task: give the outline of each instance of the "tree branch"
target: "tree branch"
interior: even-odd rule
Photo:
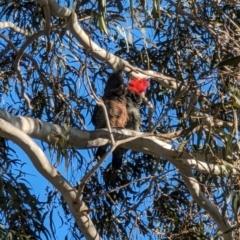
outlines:
[[[228,176],[239,176],[240,174],[238,168],[223,165],[209,164],[207,160],[210,158],[204,154],[190,154],[185,151],[181,152],[176,150],[168,143],[158,139],[156,136],[131,130],[125,129],[112,129],[113,134],[116,141],[123,140],[121,147],[148,154],[162,157],[170,161],[174,164],[174,162],[181,162],[182,167],[196,170],[204,173]],[[27,117],[17,117],[10,114],[6,111],[0,109],[0,117],[20,129],[31,137],[51,144],[54,146],[56,142],[56,138],[52,137],[52,132],[54,131],[56,135],[64,136],[69,134],[67,146],[80,149],[87,149],[106,145],[110,139],[108,129],[100,129],[93,131],[80,130],[69,127],[67,132],[63,127],[36,119]],[[217,157],[221,158],[220,154],[214,153]],[[137,137],[133,139],[130,137]]]
[[[38,72],[39,76],[42,80],[45,86],[48,86],[49,85],[43,74],[42,74],[37,62],[33,57],[26,53],[23,53],[23,56],[31,61],[37,72]],[[18,51],[17,47],[13,44],[11,40],[4,35],[0,33],[0,37],[4,39],[13,50],[17,53],[18,53]]]
[[[129,73],[132,77],[145,78],[151,78],[158,82],[162,85],[167,88],[173,89],[177,89],[179,85],[176,79],[169,77],[157,72],[150,70],[143,70],[135,67],[131,65],[126,61],[108,52],[100,47],[95,43],[91,39],[79,25],[76,13],[68,8],[60,6],[55,0],[48,0],[51,14],[57,17],[61,17],[66,19],[68,28],[77,40],[81,43],[85,50],[93,54],[93,56],[106,63],[114,69],[118,69],[119,66],[124,66],[124,71]],[[46,0],[35,0],[42,5],[46,4]]]
[[[223,174],[226,176],[231,173],[232,177],[235,173],[238,177],[240,175],[238,170],[234,168],[231,169],[223,165],[206,164],[208,163],[194,159],[188,152],[181,152],[173,149],[173,147],[169,144],[157,139],[155,136],[144,136],[146,134],[124,129],[118,130],[114,129],[112,130],[115,140],[127,140],[121,147],[130,149],[161,157],[171,162],[178,170],[183,177],[186,184],[191,194],[196,202],[207,211],[216,222],[221,230],[225,232],[230,226],[225,222],[215,206],[208,200],[200,190],[199,184],[192,174],[190,169],[194,169],[211,174]],[[107,129],[103,130],[89,131],[78,130],[70,127],[67,134],[65,129],[58,126],[43,122],[39,120],[25,117],[15,117],[0,109],[0,118],[4,119],[23,131],[30,136],[54,145],[56,139],[51,138],[51,133],[54,129],[59,135],[69,134],[69,147],[82,148],[89,148],[97,146],[93,144],[105,145],[109,140],[109,133]],[[135,141],[128,137],[136,137]]]
[[[6,28],[10,28],[14,30],[14,31],[22,34],[26,36],[31,36],[31,33],[28,33],[30,32],[24,29],[22,29],[17,26],[11,22],[5,21],[7,22],[0,22],[0,29]]]
[[[53,186],[57,188],[60,193],[61,193],[67,204],[76,221],[76,222],[84,236],[88,239],[101,239],[94,226],[88,214],[87,213],[88,209],[84,202],[80,201],[76,203],[76,191],[58,171],[51,165],[43,152],[33,140],[21,130],[15,127],[11,124],[7,122],[0,118],[0,135],[1,137],[9,139],[18,145],[23,149],[30,159],[35,167]]]
[[[187,168],[183,169],[184,168],[181,168],[180,164],[176,164],[175,166],[179,165],[180,168],[178,168],[179,172],[182,176],[183,180],[187,187],[194,200],[208,213],[217,224],[219,228],[222,232],[225,232],[231,227],[227,221],[225,221],[215,205],[210,202],[205,196],[201,190],[199,184],[192,174],[191,169]],[[230,240],[232,239],[231,232],[230,233],[224,234],[223,235],[224,240]]]
[[[45,17],[46,22],[45,29],[36,33],[35,33],[26,40],[28,41],[26,41],[18,52],[13,65],[16,72],[17,72],[18,78],[21,84],[21,92],[22,96],[26,101],[30,109],[32,108],[30,102],[30,101],[26,93],[25,92],[25,88],[24,83],[19,65],[19,63],[23,55],[26,48],[37,38],[45,34],[48,38],[49,40],[50,28],[50,11],[49,7],[48,2],[49,1],[45,0],[43,5]]]

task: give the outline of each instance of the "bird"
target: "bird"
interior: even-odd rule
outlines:
[[[106,107],[107,112],[111,128],[127,128],[133,130],[139,131],[141,122],[140,107],[142,100],[145,96],[145,92],[150,83],[146,79],[142,79],[134,78],[130,80],[128,84],[124,84],[124,78],[123,80],[122,70],[118,70],[110,75],[106,83],[102,100]],[[123,155],[126,150],[118,146],[112,153],[112,168],[110,172],[110,183],[113,187],[116,181],[116,172],[121,168]],[[96,129],[107,128],[106,117],[102,106],[96,105],[93,112],[92,118],[92,122]],[[100,160],[102,156],[106,153],[107,145],[99,147],[96,152],[96,159]]]
[[[115,128],[118,127],[123,128],[126,126],[128,119],[126,97],[127,92],[122,73],[122,70],[118,70],[110,75],[108,79],[104,90],[104,94],[102,98],[104,104],[106,108],[111,128]],[[102,106],[96,105],[93,112],[92,118],[92,122],[96,129],[105,128],[107,127],[106,117]],[[102,146],[97,149],[96,153],[96,157],[98,160],[104,155],[106,151],[107,145],[106,146]]]
[[[134,78],[129,81],[127,91],[126,98],[128,119],[127,123],[125,127],[127,129],[138,131],[140,130],[141,120],[140,107],[142,103],[142,101],[145,97],[145,93],[148,86],[149,86],[149,81],[148,83],[147,79],[142,79]],[[113,152],[112,163],[112,169],[116,169],[117,170],[121,167],[122,163],[122,157],[126,150],[120,147],[119,147]]]

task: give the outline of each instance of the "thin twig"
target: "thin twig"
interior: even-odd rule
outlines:
[[[41,71],[36,60],[33,57],[26,53],[25,53],[22,55],[26,58],[30,59],[30,62],[31,60],[35,68],[43,82],[45,86],[49,86],[49,84],[47,80],[45,78],[41,72]],[[10,39],[1,33],[0,32],[0,37],[4,39],[13,50],[17,53],[18,53],[18,50],[16,46],[12,43]]]
[[[88,180],[96,171],[101,165],[108,156],[115,150],[116,146],[114,146],[116,145],[112,146],[110,150],[105,153],[93,168],[85,175],[84,176],[80,182],[78,189],[78,191],[76,195],[76,201],[78,201],[84,189],[85,185]]]
[[[89,86],[90,89],[94,99],[99,106],[103,108],[106,122],[107,128],[109,132],[112,146],[114,143],[115,145],[115,142],[113,134],[111,128],[109,119],[106,107],[102,99],[99,99],[96,95],[93,89],[92,88],[91,83],[87,72],[86,70],[86,75]]]
[[[104,161],[109,155],[110,154],[120,145],[134,140],[143,137],[150,136],[153,134],[148,133],[138,136],[132,137],[122,140],[120,140],[113,144],[109,151],[106,152],[93,168],[84,176],[80,182],[78,189],[78,191],[76,197],[76,202],[79,199],[84,189],[85,185],[88,180],[96,171],[101,165]]]
[[[113,134],[110,123],[107,110],[103,100],[101,99],[100,99],[98,104],[103,108],[106,122],[107,127],[110,135],[111,143],[112,147],[115,143],[115,142]]]
[[[158,165],[158,164],[160,160],[160,158],[158,158],[154,168],[152,172],[151,171],[151,176],[154,177],[155,175],[155,178],[152,178],[149,184],[148,185],[147,191],[141,191],[145,193],[143,193],[143,194],[140,198],[140,200],[131,208],[133,209],[137,209],[139,206],[147,196],[148,195],[150,190],[151,190],[153,183],[153,182],[155,179],[156,178],[155,174],[157,171],[159,166]]]
[[[154,133],[156,130],[158,126],[162,121],[166,115],[167,115],[169,110],[171,109],[177,100],[181,98],[184,93],[188,90],[189,84],[188,85],[185,89],[183,89],[181,88],[185,85],[184,84],[183,82],[179,87],[180,87],[179,90],[179,91],[176,95],[176,96],[172,102],[169,106],[165,111],[165,112],[160,118],[153,128],[152,130],[151,128],[151,133]]]
[[[92,196],[86,197],[83,198],[83,201],[91,199],[96,198],[107,195],[108,194],[124,188],[130,185],[131,184],[141,181],[148,180],[146,179],[156,178],[156,176],[151,176],[153,175],[146,177],[135,180],[125,184],[114,189],[112,189],[103,193],[97,194]]]
[[[48,38],[48,43],[49,41],[49,36],[51,27],[50,22],[50,9],[48,3],[48,1],[47,0],[45,5],[44,3],[43,6],[45,17],[46,22],[45,29],[36,33],[35,33],[26,40],[28,41],[26,41],[18,52],[14,62],[13,66],[16,72],[17,72],[18,78],[21,84],[21,92],[22,96],[26,101],[30,109],[32,108],[30,102],[30,101],[26,93],[25,94],[25,89],[23,79],[19,65],[19,63],[21,59],[24,54],[26,48],[36,39],[45,34],[46,34]]]

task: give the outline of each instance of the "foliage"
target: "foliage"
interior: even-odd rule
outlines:
[[[45,211],[44,203],[40,202],[33,192],[27,179],[27,174],[21,170],[23,164],[20,159],[14,159],[13,157],[15,154],[13,150],[7,144],[4,139],[1,138],[1,145],[0,152],[1,156],[0,163],[1,168],[0,183],[0,213],[1,217],[0,234],[0,239],[38,239],[43,236],[47,239],[51,239],[49,230],[43,225],[47,214]]]
[[[220,164],[224,162],[235,166],[239,165],[238,127],[239,123],[239,61],[235,61],[239,55],[240,6],[230,1],[129,1],[105,1],[92,1],[85,0],[77,2],[76,12],[81,26],[98,45],[124,59],[133,65],[146,70],[151,69],[176,79],[180,85],[178,90],[167,89],[153,79],[146,95],[155,107],[152,126],[161,120],[154,133],[164,138],[176,148],[180,147],[194,154],[199,152],[204,156],[211,155],[209,163]],[[176,169],[164,159],[139,153],[128,151],[117,177],[117,191],[110,183],[110,175],[111,161],[108,159],[88,182],[84,191],[83,199],[92,210],[90,214],[101,236],[107,239],[130,239],[140,235],[153,239],[219,239],[219,234],[216,224],[193,200]],[[31,43],[25,52],[36,60],[40,69],[40,74],[30,57],[26,55],[21,59],[20,65],[26,92],[32,108],[28,106],[22,95],[23,86],[19,81],[13,68],[16,52],[9,43],[0,34],[0,91],[4,109],[13,114],[34,117],[51,123],[89,130],[93,129],[90,120],[95,103],[91,97],[88,78],[98,96],[102,95],[107,76],[113,71],[102,62],[95,58],[74,39],[67,30],[64,19],[51,17],[52,26],[49,41],[47,37],[42,37]],[[49,238],[49,232],[43,225],[44,220],[43,209],[37,199],[30,195],[30,188],[19,179],[27,179],[19,169],[17,177],[11,170],[12,163],[20,168],[19,161],[4,153],[1,159],[1,178],[2,194],[1,214],[5,222],[6,231],[0,229],[0,234],[7,236],[11,230],[14,234],[34,235],[36,239],[40,233]],[[43,30],[45,23],[42,7],[32,1],[11,1],[1,2],[0,19],[15,23],[19,27],[33,33]],[[202,185],[202,190],[222,211],[223,217],[231,218],[232,213],[226,199],[232,191],[239,191],[239,184],[236,179],[219,177],[195,171],[195,176]],[[69,148],[68,155],[70,161],[68,171],[69,181],[74,185],[87,173],[94,162],[94,150],[83,151]],[[6,37],[20,50],[27,37],[8,27],[0,31]],[[63,200],[58,196],[74,238],[79,240],[79,233]],[[148,111],[146,106],[142,106],[141,111],[143,116],[141,130],[145,132],[149,131]],[[223,125],[210,125],[206,118],[223,120]],[[49,151],[55,160],[55,151],[52,146],[43,144],[45,151]],[[27,207],[36,213],[36,219],[27,214]],[[73,1],[65,1],[59,3],[71,8]],[[56,197],[54,191],[48,191],[49,199]],[[188,89],[184,92],[179,90],[185,83]],[[222,161],[217,157],[219,152],[223,152]],[[54,206],[54,201],[49,201],[50,206]]]

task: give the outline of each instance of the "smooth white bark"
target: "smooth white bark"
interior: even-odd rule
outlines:
[[[38,171],[42,175],[61,193],[67,204],[76,221],[76,222],[84,236],[88,239],[101,239],[92,222],[88,214],[88,209],[86,205],[80,200],[76,203],[76,194],[77,192],[59,172],[51,165],[43,152],[37,144],[25,133],[20,129],[16,127],[10,123],[0,118],[0,136],[4,138],[8,139],[19,145],[22,149],[26,153],[33,164]]]

